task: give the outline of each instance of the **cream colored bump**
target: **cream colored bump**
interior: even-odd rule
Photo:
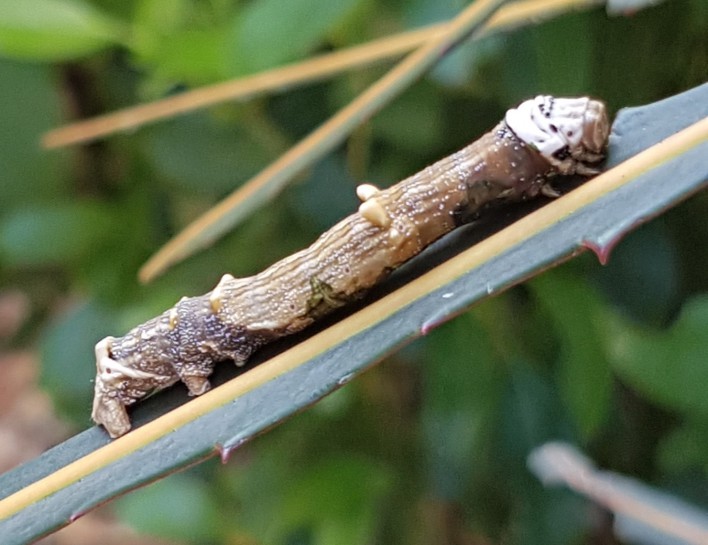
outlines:
[[[211,309],[214,314],[218,314],[218,313],[222,306],[221,293],[221,289],[218,284],[212,291],[209,296],[209,300]]]
[[[217,283],[217,287],[222,287],[222,285],[228,282],[235,280],[235,276],[234,278],[231,274],[225,273],[221,278],[218,284]]]
[[[176,307],[174,307],[170,309],[168,317],[168,324],[169,330],[174,330],[177,325],[179,321],[179,317],[178,312]]]
[[[216,315],[222,307],[223,288],[225,284],[236,279],[232,275],[228,274],[224,274],[217,285],[212,291],[209,296],[209,300],[212,312]]]
[[[380,192],[379,188],[371,184],[362,184],[356,187],[356,193],[359,199],[363,202],[365,202]]]
[[[359,213],[368,221],[374,225],[381,228],[385,228],[389,227],[391,223],[391,219],[384,208],[378,200],[374,198],[370,198],[361,204],[359,208]]]
[[[395,228],[391,228],[389,232],[389,237],[394,246],[399,246],[405,241],[405,236],[399,230]]]

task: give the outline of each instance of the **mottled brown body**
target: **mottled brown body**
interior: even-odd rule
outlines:
[[[199,395],[209,389],[208,377],[217,361],[229,359],[242,365],[258,347],[276,338],[302,330],[319,317],[357,297],[440,237],[479,214],[488,203],[532,197],[547,188],[548,176],[561,170],[565,173],[573,171],[563,154],[564,168],[551,164],[555,161],[541,155],[533,144],[523,142],[503,120],[495,129],[467,147],[382,192],[371,186],[360,186],[359,195],[364,201],[359,211],[342,220],[307,248],[280,261],[255,276],[237,279],[226,274],[214,290],[202,296],[182,299],[174,308],[132,330],[121,338],[108,337],[97,345],[97,379],[93,418],[115,437],[126,432],[131,426],[124,408],[153,391],[182,380],[192,395]],[[601,148],[590,150],[584,141],[591,160],[599,159]],[[604,124],[601,147],[607,136],[607,120],[602,109]],[[583,165],[578,157],[572,164]]]

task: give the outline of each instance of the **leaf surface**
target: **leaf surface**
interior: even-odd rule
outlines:
[[[76,0],[0,0],[0,54],[17,59],[26,59],[44,61],[71,60],[97,51],[109,45],[121,42],[122,29],[121,25],[89,4]]]

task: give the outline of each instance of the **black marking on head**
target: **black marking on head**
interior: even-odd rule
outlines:
[[[566,145],[553,153],[553,157],[561,161],[571,157],[571,153],[569,148],[570,147]]]
[[[552,112],[554,105],[554,97],[544,97],[543,101],[538,104],[539,110],[543,116],[547,119],[551,117]]]
[[[503,123],[498,129],[495,134],[498,138],[503,139],[508,138],[506,137],[512,136],[516,137],[512,130],[510,129],[506,123]]]

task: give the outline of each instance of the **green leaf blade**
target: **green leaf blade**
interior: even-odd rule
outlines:
[[[99,204],[88,202],[75,202],[32,206],[16,211],[0,221],[0,253],[11,266],[45,265],[75,260],[95,248],[104,240],[110,226],[110,220],[104,207]]]
[[[628,325],[618,326],[611,342],[614,369],[635,388],[651,399],[671,409],[695,416],[708,416],[708,396],[705,391],[708,380],[708,366],[705,361],[708,350],[708,295],[692,298],[684,307],[679,317],[670,329],[663,332],[639,328]]]
[[[321,41],[332,26],[342,21],[358,4],[360,0],[291,0],[285,3],[279,0],[261,0],[250,3],[235,25],[235,52],[249,73],[283,64],[303,56]]]
[[[602,425],[608,414],[613,383],[609,362],[602,345],[598,340],[603,338],[604,328],[604,309],[597,297],[585,284],[566,275],[551,273],[535,278],[531,285],[537,296],[537,303],[549,313],[560,342],[558,377],[562,397],[568,406],[583,437],[590,438]]]
[[[123,34],[123,26],[87,3],[76,0],[24,0],[20,2],[12,0],[0,0],[0,55],[16,59],[42,61],[65,61],[75,59],[98,51],[110,45],[121,43]]]

